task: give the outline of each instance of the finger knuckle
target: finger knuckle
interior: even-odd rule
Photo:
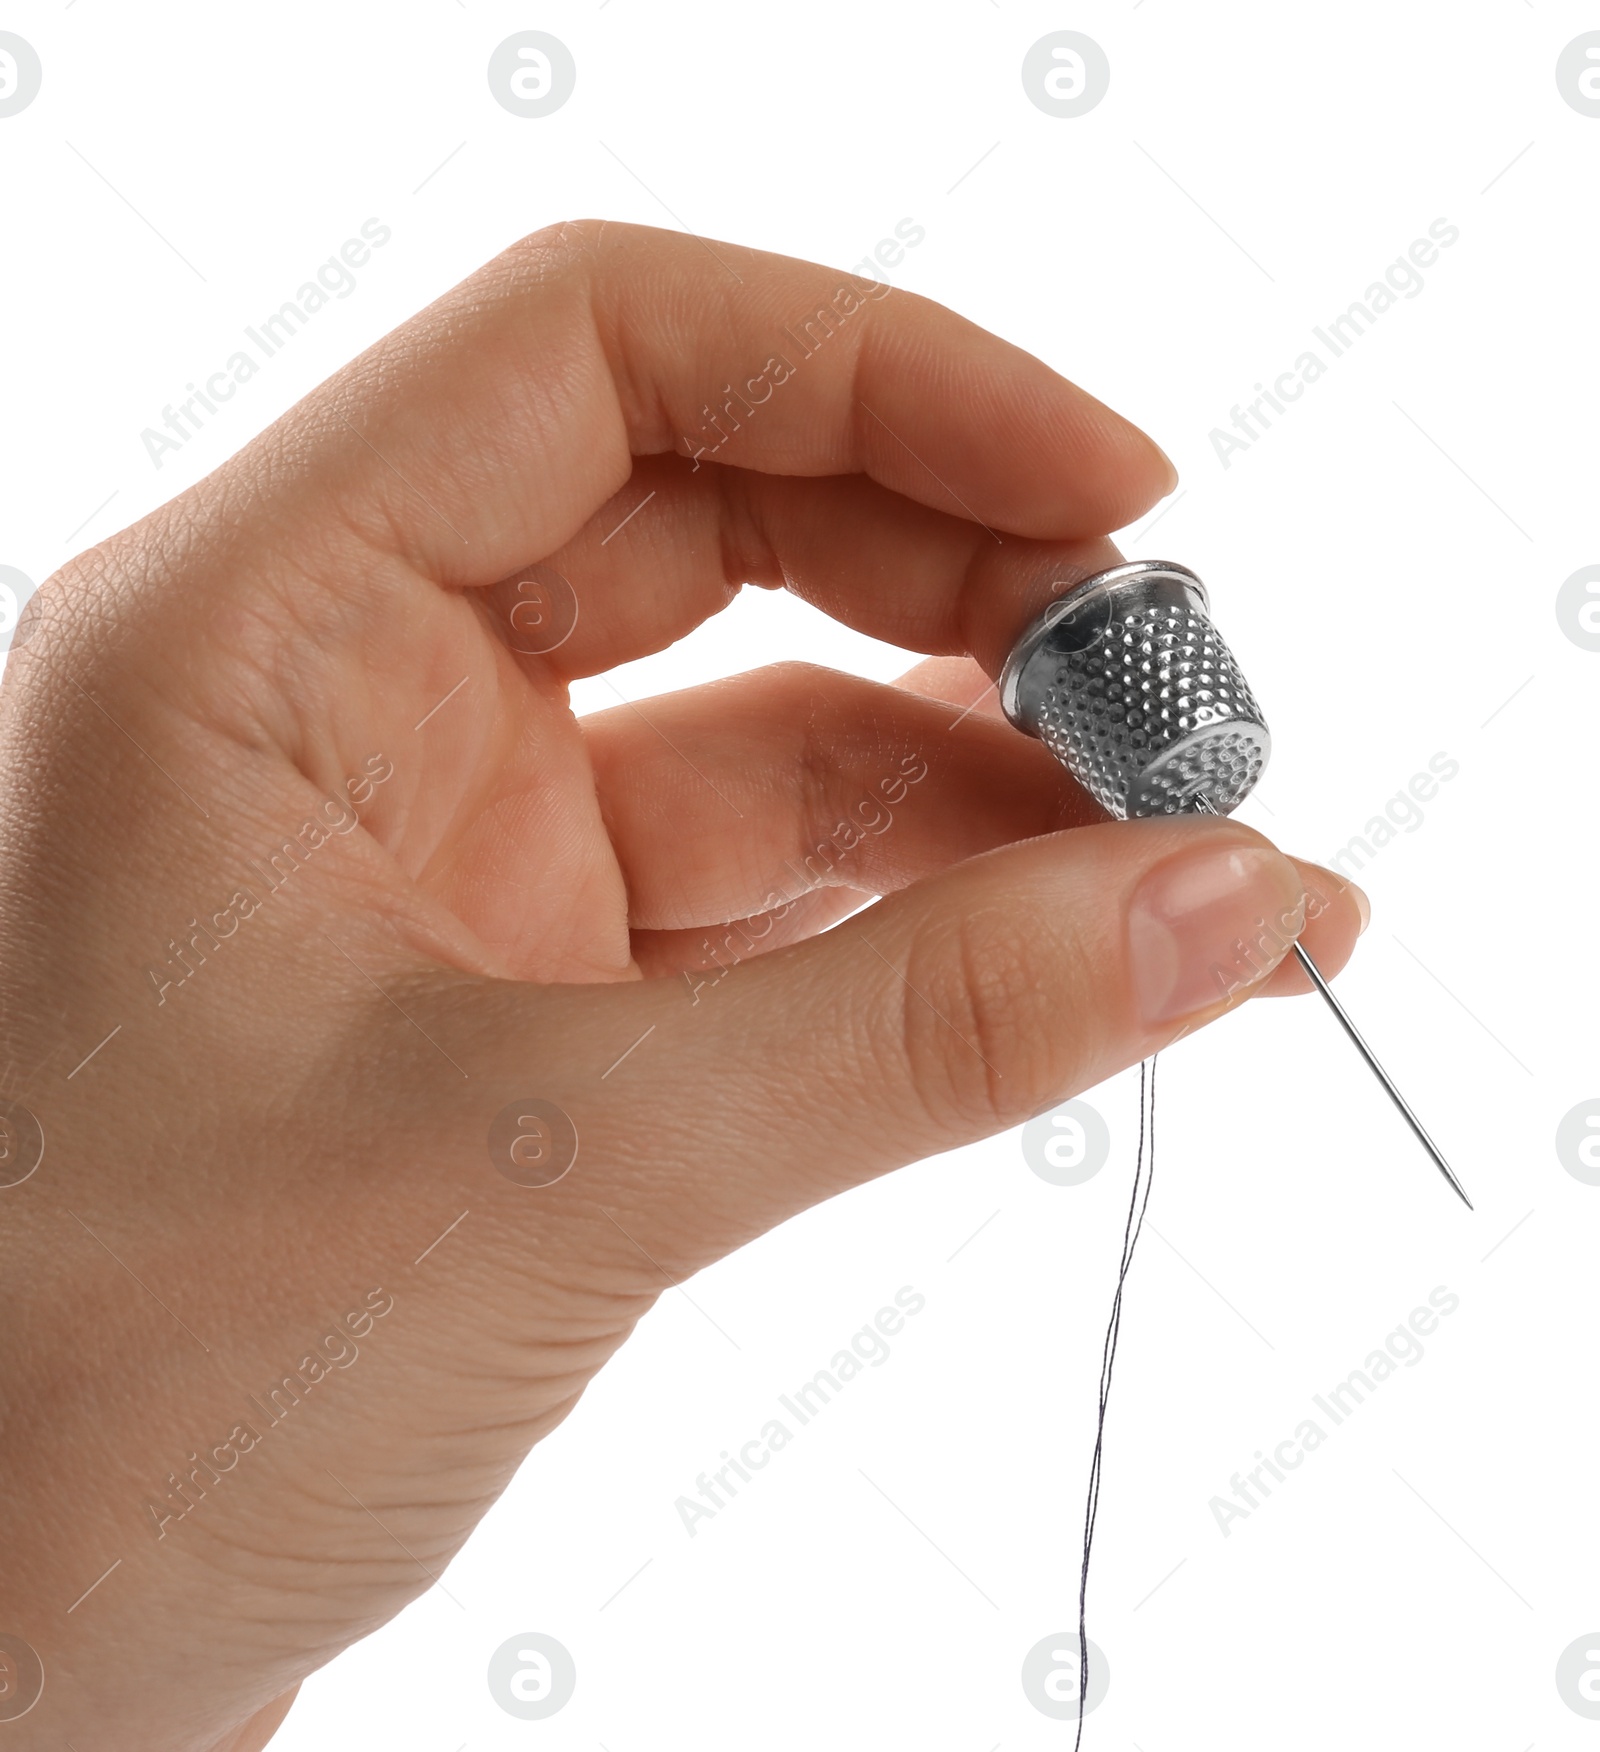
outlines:
[[[911,1086],[920,1104],[943,1132],[985,1136],[1018,1125],[1050,1102],[1074,1073],[1076,1028],[1063,1028],[1056,959],[1046,971],[1025,923],[996,908],[982,908],[924,926],[914,937],[906,974],[902,1021],[903,1050]]]
[[[839,671],[805,659],[783,659],[767,667],[766,672],[772,683],[786,699],[805,699],[826,691],[834,691],[852,680]]]
[[[829,707],[840,693],[849,691],[855,679],[825,666],[802,659],[785,659],[731,677],[719,685],[726,687],[730,696],[759,706],[763,712],[805,727],[815,718],[829,715]]]
[[[520,277],[529,275],[542,282],[587,268],[594,261],[606,223],[596,219],[566,219],[554,222],[524,236],[506,250],[502,259]]]

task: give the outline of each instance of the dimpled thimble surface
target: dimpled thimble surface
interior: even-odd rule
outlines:
[[[1259,707],[1228,647],[1210,620],[1206,589],[1188,568],[1167,562],[1133,562],[1083,580],[1046,609],[1018,639],[1002,672],[999,697],[1011,723],[1042,740],[1088,792],[1116,818],[1195,812],[1208,804],[1219,813],[1229,813],[1254,788],[1269,755],[1270,737]]]

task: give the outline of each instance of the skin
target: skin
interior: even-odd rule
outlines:
[[[989,685],[1018,630],[1068,583],[1117,559],[1106,538],[1172,489],[1173,470],[1149,439],[1036,360],[928,301],[856,287],[854,310],[698,467],[704,405],[794,344],[781,332],[851,283],[835,270],[647,229],[587,221],[528,238],[345,369],[214,475],[53,577],[34,601],[0,693],[0,1017],[5,1094],[36,1114],[48,1143],[40,1170],[0,1194],[0,1487],[6,1507],[3,1628],[25,1636],[45,1661],[46,1692],[6,1744],[243,1752],[266,1745],[301,1679],[419,1595],[661,1292],[818,1200],[926,1155],[1011,1127],[1261,992],[1307,989],[1291,960],[1198,1014],[1146,1026],[1130,982],[1125,911],[1149,869],[1201,846],[1265,846],[1230,821],[1106,822],[1042,749],[1000,721]],[[667,646],[749,583],[790,589],[849,625],[927,656],[897,688],[792,664],[577,721],[566,684]],[[559,1105],[577,1128],[577,1165],[548,1187],[514,1185],[489,1160],[494,1117],[532,1095]],[[541,656],[511,650],[517,572],[543,561],[570,580],[580,613],[570,638]],[[1365,915],[1358,893],[1310,865],[1282,865],[1313,897],[1304,939],[1330,972],[1344,963]],[[330,831],[274,893],[261,876],[272,850],[381,769],[349,831]],[[907,763],[927,769],[861,844],[838,850],[838,825]],[[335,1361],[275,1427],[256,1403],[317,1348]],[[188,1513],[165,1484],[191,1450],[212,1458]],[[186,979],[168,951],[193,917],[209,928]],[[230,1431],[245,1422],[260,1439],[219,1473]]]

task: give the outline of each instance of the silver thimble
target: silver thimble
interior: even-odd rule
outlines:
[[[1106,811],[1118,819],[1212,810],[1227,814],[1255,787],[1269,755],[1270,736],[1258,705],[1231,652],[1209,617],[1209,596],[1196,574],[1180,564],[1146,561],[1120,565],[1082,581],[1048,607],[1017,640],[1001,674],[1000,699],[1011,723],[1040,739]]]

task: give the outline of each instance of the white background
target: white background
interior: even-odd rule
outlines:
[[[1478,1199],[1458,1206],[1315,1001],[1253,1006],[1163,1059],[1162,1146],[1150,1222],[1130,1283],[1090,1602],[1112,1683],[1085,1736],[1103,1750],[1448,1745],[1462,1752],[1593,1746],[1600,1731],[1557,1696],[1557,1656],[1600,1625],[1595,1493],[1599,1195],[1557,1160],[1557,1121],[1600,1090],[1594,1055],[1594,701],[1600,658],[1563,635],[1554,607],[1561,580],[1600,559],[1595,520],[1600,125],[1561,101],[1556,56],[1600,11],[1559,0],[1348,0],[1341,7],[1003,0],[816,8],[418,0],[338,6],[23,0],[0,16],[44,61],[40,98],[0,126],[4,418],[0,423],[0,561],[38,578],[204,475],[336,367],[527,230],[582,214],[673,226],[849,267],[907,217],[927,232],[890,276],[1025,345],[1151,430],[1183,471],[1180,492],[1125,549],[1194,565],[1273,723],[1274,765],[1244,816],[1302,854],[1327,859],[1442,752],[1461,769],[1361,873],[1377,914],[1342,991]],[[1131,1167],[1136,1073],[1090,1093],[1114,1135],[1110,1165],[1082,1187],[1051,1187],[1025,1166],[1016,1134],[924,1164],[804,1217],[667,1298],[508,1491],[434,1593],[309,1683],[274,1748],[881,1747],[980,1752],[1071,1743],[1022,1694],[1022,1655],[1075,1618],[1076,1559],[1098,1358]],[[796,654],[887,679],[909,661],[785,599],[750,591],[712,627],[613,678],[630,697]],[[907,1283],[928,1299],[893,1347],[691,1540],[673,1506]],[[139,436],[374,215],[394,238],[194,441],[155,469]],[[1441,1284],[1461,1299],[1425,1347],[1225,1538],[1208,1505]],[[1461,238],[1258,442],[1221,465],[1209,436],[1441,217]],[[549,1722],[518,1723],[494,1705],[484,1678],[491,1651],[529,1629],[559,1637],[578,1663],[575,1699]],[[576,95],[554,116],[520,120],[493,102],[484,72],[496,44],[527,27],[558,34],[577,60]],[[1028,102],[1019,72],[1029,45],[1063,27],[1089,33],[1110,57],[1110,94],[1090,115],[1057,120]]]

